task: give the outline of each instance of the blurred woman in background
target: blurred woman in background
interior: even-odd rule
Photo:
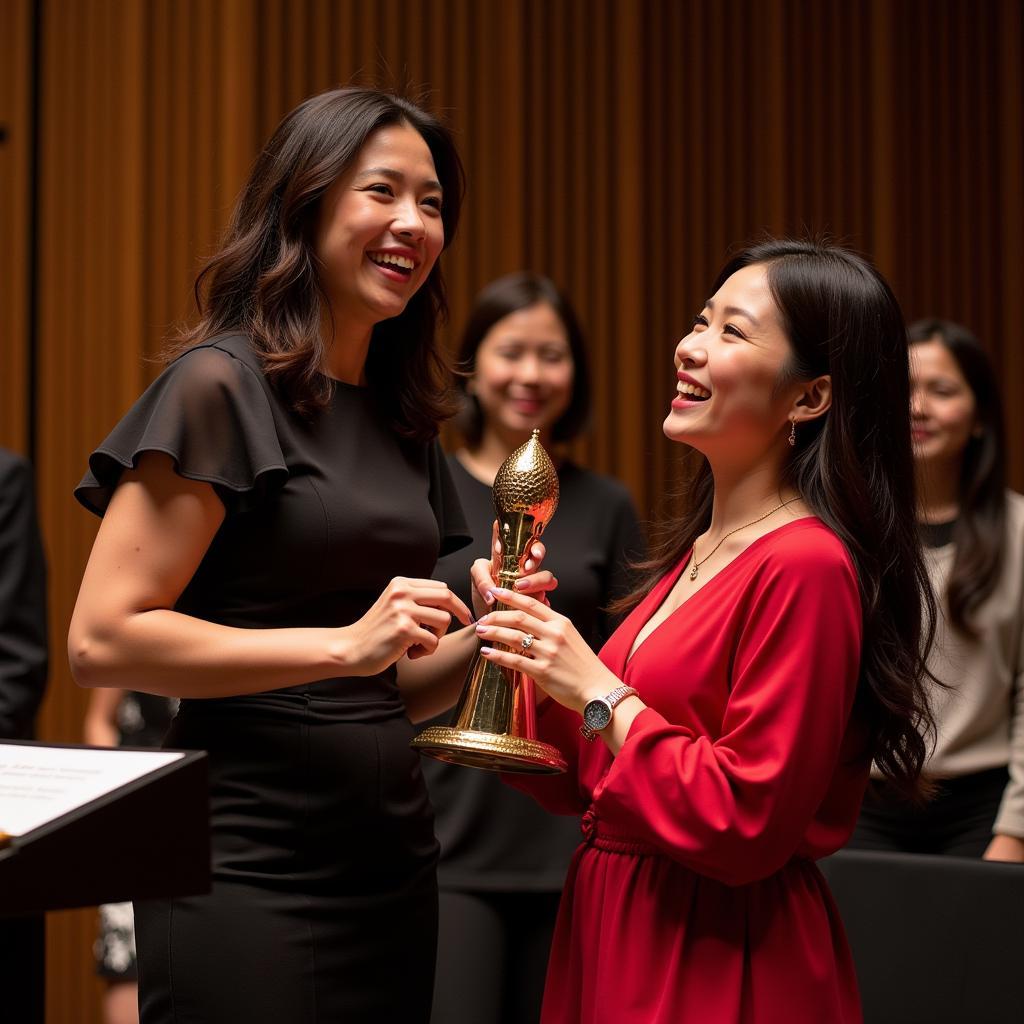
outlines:
[[[947,854],[1024,863],[1024,497],[1006,489],[1004,419],[996,377],[986,351],[966,328],[946,320],[928,319],[911,325],[912,438],[918,499],[918,523],[931,583],[940,606],[936,637],[928,665],[939,684],[930,689],[938,734],[925,771],[939,782],[936,796],[925,808],[916,808],[895,798],[877,779],[870,787],[851,846],[864,849]]]
[[[566,447],[584,428],[590,402],[589,367],[582,333],[568,300],[548,278],[520,272],[494,281],[479,294],[464,331],[459,354],[465,403],[457,422],[465,442],[447,461],[475,543],[441,559],[433,575],[469,602],[469,564],[486,549],[495,517],[490,490],[499,467],[537,428],[558,469],[561,494],[558,509],[543,537],[549,553],[545,564],[558,578],[558,589],[550,594],[551,605],[569,617],[596,651],[612,631],[607,606],[628,591],[628,562],[643,554],[643,541],[631,498],[621,483],[579,467],[567,457]],[[578,819],[550,815],[525,796],[501,784],[494,773],[423,760],[441,844],[439,953],[433,1019],[436,1024],[528,1023],[538,1019],[552,931],[567,865],[580,837]]]

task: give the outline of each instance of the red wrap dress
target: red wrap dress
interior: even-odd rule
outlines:
[[[547,700],[538,711],[540,737],[567,753],[570,769],[564,776],[508,778],[555,812],[583,814],[583,841],[570,867],[551,954],[542,1020],[544,1024],[846,1024],[862,1020],[853,964],[834,902],[814,861],[842,847],[854,827],[870,764],[863,729],[852,712],[860,661],[862,614],[854,568],[840,540],[817,519],[805,517],[759,538],[658,626],[629,658],[636,636],[673,587],[687,560],[662,579],[613,634],[600,656],[614,674],[637,689],[648,707],[637,716],[617,757],[598,739],[590,744],[579,735],[579,715]]]

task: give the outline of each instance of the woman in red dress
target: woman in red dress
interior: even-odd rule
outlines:
[[[525,595],[498,592],[513,610],[491,613],[479,621],[489,659],[531,674],[549,697],[538,710],[540,735],[567,753],[571,768],[563,777],[511,779],[551,809],[583,815],[584,840],[570,868],[548,972],[543,1024],[848,1024],[862,1019],[854,971],[838,913],[814,861],[842,847],[854,826],[872,758],[903,793],[916,796],[929,718],[921,683],[930,619],[921,556],[915,540],[906,335],[898,305],[886,283],[867,262],[841,249],[771,240],[730,261],[688,335],[675,347],[676,391],[663,431],[704,454],[689,514],[672,525],[631,612],[597,657],[565,617]]]

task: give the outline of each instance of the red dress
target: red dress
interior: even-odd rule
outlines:
[[[658,626],[626,662],[638,633],[671,590],[687,560],[660,581],[607,642],[600,657],[615,675],[637,688],[648,708],[638,715],[617,758],[599,738],[589,744],[578,734],[580,716],[548,700],[538,710],[539,735],[567,753],[570,771],[561,777],[506,777],[553,811],[583,815],[584,840],[570,867],[549,964],[542,1021],[546,1024],[844,1024],[862,1020],[854,969],[838,913],[815,860],[840,849],[853,829],[869,769],[864,733],[852,711],[858,676],[862,620],[856,577],[849,556],[836,536],[817,519],[806,517],[763,535]]]

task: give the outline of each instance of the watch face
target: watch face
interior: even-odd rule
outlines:
[[[605,728],[610,722],[612,713],[611,709],[606,701],[599,699],[595,699],[590,701],[585,705],[582,716],[586,726],[592,730],[599,731]]]

